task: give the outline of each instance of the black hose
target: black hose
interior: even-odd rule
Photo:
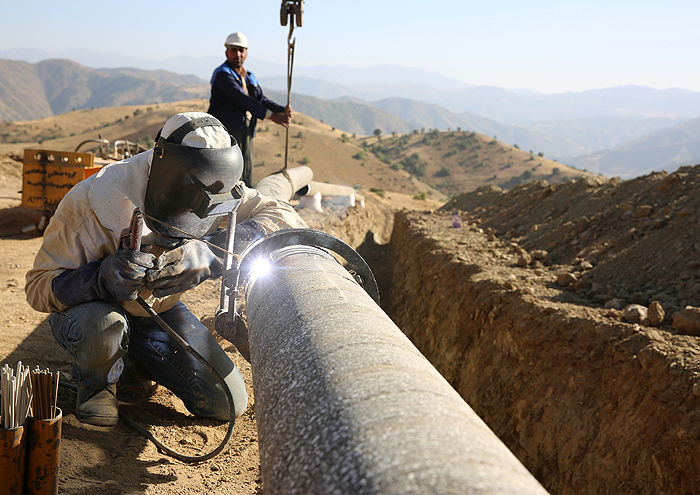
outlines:
[[[175,331],[168,323],[164,321],[142,297],[138,296],[136,300],[143,308],[159,325],[164,330],[190,353],[194,357],[209,370],[214,373],[226,394],[228,400],[230,415],[229,425],[225,437],[215,449],[205,455],[195,456],[187,456],[168,447],[159,440],[149,431],[126,415],[120,415],[128,425],[143,435],[149,440],[156,445],[160,452],[186,463],[194,463],[206,461],[218,455],[232,437],[235,424],[235,406],[233,396],[222,375],[210,364],[186,341],[179,335]]]
[[[139,304],[159,325],[167,333],[198,361],[215,375],[226,394],[229,406],[230,417],[228,429],[222,442],[213,450],[209,453],[201,456],[188,456],[180,453],[166,446],[149,431],[126,415],[121,415],[127,424],[143,435],[158,447],[159,451],[183,462],[192,463],[205,461],[214,457],[221,452],[232,436],[235,423],[235,406],[232,394],[222,375],[215,369],[186,341],[166,322],[155,311],[142,297],[138,296],[136,300]],[[138,206],[134,211],[131,219],[129,249],[136,251],[140,250],[142,238],[143,216]]]
[[[193,348],[181,337],[139,296],[137,301],[158,323],[168,334],[185,347],[185,349],[216,376],[226,393],[229,405],[230,413],[229,427],[224,438],[218,446],[209,453],[199,456],[188,456],[178,452],[166,446],[159,440],[148,430],[125,414],[118,415],[130,427],[140,433],[157,446],[160,452],[187,463],[194,463],[206,461],[216,456],[221,452],[232,436],[235,424],[235,406],[232,394],[221,374],[216,370]],[[63,381],[61,381],[60,386],[71,390],[77,393],[78,387],[74,384]]]
[[[178,452],[166,446],[159,440],[148,430],[134,420],[124,414],[118,415],[129,426],[144,436],[154,444],[156,445],[160,452],[186,463],[194,463],[206,461],[218,455],[232,437],[235,424],[235,406],[232,394],[221,374],[212,367],[202,356],[183,339],[139,296],[137,300],[142,306],[159,324],[167,333],[185,347],[186,350],[208,369],[213,372],[222,386],[227,396],[230,412],[230,417],[228,429],[224,438],[218,446],[209,453],[199,456],[188,456]],[[77,393],[78,388],[75,384],[61,381],[60,386]]]

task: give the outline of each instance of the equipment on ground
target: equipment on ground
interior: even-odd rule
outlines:
[[[25,227],[24,231],[36,229],[42,233],[50,218],[54,214],[59,202],[74,185],[96,173],[104,166],[146,150],[136,143],[121,139],[112,142],[101,138],[82,141],[73,152],[47,149],[25,149],[23,160],[23,179],[21,207],[29,209],[41,210],[42,215],[36,224]],[[93,152],[79,151],[89,144],[98,145]]]

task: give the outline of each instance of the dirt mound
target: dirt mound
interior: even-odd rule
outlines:
[[[620,309],[628,304],[648,305],[655,300],[660,302],[668,317],[686,305],[700,306],[700,170],[699,166],[683,167],[673,174],[655,173],[627,181],[586,178],[560,184],[537,182],[520,185],[508,193],[492,186],[457,196],[441,209],[447,212],[458,211],[464,221],[473,222],[524,249],[519,264],[534,266],[542,263],[557,265],[572,276],[567,279],[574,291],[592,303]]]
[[[512,206],[513,228],[520,226],[512,196],[503,196],[504,202],[480,210],[485,223],[495,227],[482,228],[475,214],[472,222],[455,229],[450,212],[402,212],[396,215],[391,240],[391,257],[384,264],[391,267],[392,289],[387,313],[411,340],[518,458],[551,493],[695,493],[700,479],[694,466],[700,437],[697,415],[700,405],[700,337],[679,334],[666,326],[661,329],[623,322],[613,310],[594,307],[586,298],[556,283],[560,269],[574,267],[554,264],[545,258],[520,264],[532,251],[522,250],[509,235],[498,236],[493,218],[500,218],[503,224],[511,225],[506,210]],[[552,251],[551,259],[566,259],[564,250],[543,242]],[[608,229],[604,224],[590,225],[589,229]],[[625,270],[643,269],[639,264]]]

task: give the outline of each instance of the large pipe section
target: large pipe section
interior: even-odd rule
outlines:
[[[311,168],[307,166],[298,166],[300,167],[289,168],[282,172],[275,173],[265,177],[255,184],[255,188],[263,194],[283,201],[289,201],[296,191],[307,187],[312,180],[313,176],[313,172]]]
[[[293,494],[538,494],[547,493],[535,479],[339,263],[323,250],[307,246],[284,247],[271,253],[272,269],[264,276],[251,275],[245,290],[262,475],[266,495]]]
[[[353,202],[350,206],[354,206],[355,201],[359,203],[361,207],[364,207],[364,196],[360,194],[352,187],[315,181],[310,181],[307,186],[297,190],[300,195],[313,196],[319,192],[323,197],[334,196],[349,197],[353,198]]]
[[[310,181],[308,185],[300,190],[298,191],[302,195],[313,195],[319,192],[323,196],[348,196],[357,192],[354,188],[347,186],[340,185],[315,181]]]

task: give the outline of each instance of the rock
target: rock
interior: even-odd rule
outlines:
[[[649,306],[647,311],[647,315],[650,325],[656,327],[660,326],[663,321],[665,316],[665,312],[660,302],[658,301],[652,301]]]
[[[686,306],[683,310],[679,311],[674,314],[672,322],[673,328],[685,334],[700,336],[700,308],[690,306]]]
[[[532,259],[532,258],[528,252],[523,250],[518,254],[517,265],[523,267],[527,266],[531,263]]]
[[[531,254],[534,259],[539,260],[545,260],[549,258],[549,253],[545,250],[540,249],[538,250],[533,250]]]
[[[593,265],[589,262],[585,260],[581,260],[577,265],[577,268],[581,271],[583,271],[588,270],[593,268]]]
[[[622,313],[622,316],[624,320],[630,323],[640,323],[645,324],[645,322],[648,322],[647,317],[648,312],[646,307],[638,304],[632,304],[625,307]]]
[[[574,274],[566,272],[560,272],[557,276],[556,283],[561,286],[566,287],[573,284],[577,281],[577,277]]]
[[[635,216],[639,218],[640,217],[647,217],[651,215],[653,210],[653,208],[649,205],[638,205],[635,209]]]
[[[607,301],[604,306],[607,309],[615,309],[620,310],[624,307],[625,303],[622,299],[616,298],[614,298]]]

